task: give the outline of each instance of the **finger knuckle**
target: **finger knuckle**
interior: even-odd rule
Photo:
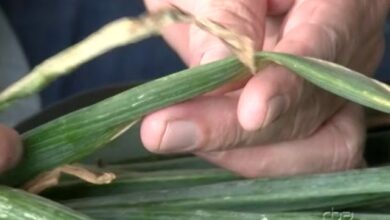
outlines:
[[[229,120],[220,121],[220,123],[215,124],[212,129],[208,129],[205,133],[209,134],[202,144],[205,150],[226,150],[234,148],[242,143],[243,132],[240,126],[237,126],[239,122],[234,122],[230,119],[235,117],[235,112],[227,112],[224,114],[234,114],[234,116],[231,115],[229,116],[226,115],[221,117]]]

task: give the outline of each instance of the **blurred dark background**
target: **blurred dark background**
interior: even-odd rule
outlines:
[[[18,0],[0,0],[0,5],[4,10],[21,43],[31,67],[36,65],[46,58],[79,41],[105,24],[117,18],[125,16],[136,16],[145,11],[142,0]],[[46,106],[79,92],[114,84],[125,84],[131,82],[139,82],[155,78],[184,68],[183,64],[177,56],[160,38],[152,38],[130,47],[120,48],[102,56],[76,70],[74,74],[62,78],[51,85],[41,93],[42,105]],[[377,78],[383,80],[390,80],[390,48],[387,49],[385,58],[377,72]],[[387,37],[390,45],[390,25],[387,25]]]

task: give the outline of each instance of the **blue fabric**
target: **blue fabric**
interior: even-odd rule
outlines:
[[[386,46],[385,53],[380,66],[377,71],[376,77],[377,79],[385,81],[390,82],[390,20],[389,18],[386,27]]]
[[[67,47],[79,41],[89,34],[108,22],[116,18],[126,16],[136,16],[145,10],[141,0],[24,0],[0,0],[0,4],[5,10],[21,42],[31,66],[34,66],[46,58]],[[44,106],[84,90],[108,85],[152,79],[184,68],[183,63],[160,38],[153,38],[132,46],[118,49],[100,57],[76,70],[74,74],[64,77],[46,89],[41,94]],[[390,50],[389,45],[382,63],[378,70],[377,78],[384,80],[390,80]],[[388,45],[390,44],[390,22],[386,29]]]

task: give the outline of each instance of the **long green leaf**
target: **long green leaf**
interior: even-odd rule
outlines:
[[[370,108],[385,112],[390,114],[390,86],[375,80],[355,71],[349,69],[337,64],[318,59],[301,57],[287,54],[261,52],[257,54],[257,57],[261,59],[266,59],[279,64],[294,72],[316,85],[324,89],[337,95]]]
[[[381,168],[369,169],[335,173],[272,179],[241,180],[202,186],[191,187],[184,189],[173,189],[136,193],[124,194],[120,196],[104,196],[70,200],[63,203],[78,210],[97,208],[120,207],[135,208],[133,207],[185,210],[202,209],[239,210],[249,210],[259,212],[292,211],[303,210],[326,210],[333,207],[338,208],[345,208],[358,207],[364,205],[376,204],[380,201],[385,201],[390,195],[390,167],[385,167]]]
[[[349,212],[339,212],[333,211],[333,217],[332,214],[332,209],[326,212],[316,213],[305,212],[289,213],[254,213],[240,212],[205,210],[183,211],[157,210],[131,209],[119,208],[111,209],[107,209],[91,210],[85,211],[85,213],[98,219],[104,220],[108,219],[113,220],[188,220],[265,220],[340,220],[385,220],[390,219],[390,215],[382,214],[365,214]]]
[[[241,178],[227,171],[218,169],[202,169],[200,170],[190,169],[184,170],[175,170],[139,173],[130,172],[121,170],[121,171],[114,172],[117,176],[116,180],[109,184],[99,185],[95,185],[84,182],[81,180],[73,180],[63,181],[57,186],[46,191],[44,191],[42,195],[48,198],[59,200],[71,199],[96,196],[113,195],[121,195],[125,193],[129,193],[147,191],[178,188],[184,188],[220,182],[225,182],[239,179]],[[113,172],[113,170],[108,167],[104,169]]]
[[[25,148],[25,153],[20,165],[13,170],[1,176],[2,182],[13,185],[19,185],[45,170],[49,170],[61,165],[79,160],[98,149],[99,147],[108,142],[118,133],[124,125],[138,119],[147,114],[160,108],[180,102],[212,90],[222,85],[227,82],[237,80],[245,75],[246,69],[237,59],[231,58],[219,62],[184,71],[164,77],[131,89],[101,102],[74,112],[47,123],[22,135]]]
[[[84,215],[52,201],[43,198],[35,195],[30,194],[20,190],[9,188],[4,186],[0,186],[0,219],[15,220],[29,219],[34,220],[91,220],[93,219]]]
[[[92,153],[100,147],[112,140],[124,126],[156,110],[191,98],[212,90],[228,82],[234,81],[246,76],[246,69],[236,58],[228,58],[223,60],[176,73],[139,86],[96,104],[66,115],[23,134],[25,148],[25,154],[21,164],[16,168],[2,177],[2,182],[13,185],[19,185],[43,171],[48,170],[64,164],[80,160],[85,156]],[[263,66],[262,61],[271,61],[279,64],[298,73],[312,82],[339,95],[385,112],[390,112],[390,94],[387,86],[339,66],[316,60],[284,54],[261,52],[257,54],[258,65]],[[336,81],[339,77],[344,80]]]

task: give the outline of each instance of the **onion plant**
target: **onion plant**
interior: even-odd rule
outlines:
[[[37,92],[54,80],[92,59],[117,47],[133,43],[150,36],[159,34],[160,29],[175,22],[191,22],[217,36],[231,48],[235,55],[225,59],[172,74],[141,85],[104,100],[100,102],[65,115],[22,134],[25,151],[22,161],[17,167],[1,176],[1,183],[18,188],[40,174],[78,161],[111,142],[144,116],[154,111],[192,98],[215,89],[227,83],[240,80],[272,63],[283,67],[321,88],[348,100],[385,113],[390,114],[390,90],[389,86],[343,66],[322,60],[272,52],[254,51],[248,38],[239,35],[213,22],[189,15],[177,9],[171,9],[134,19],[127,18],[112,22],[81,42],[63,51],[34,68],[27,76],[0,93],[0,108],[4,109],[15,100]],[[311,199],[315,197],[315,204],[342,205],[378,200],[382,201],[389,192],[388,169],[383,169],[373,174],[370,170],[358,177],[368,181],[356,188],[346,189],[342,182],[333,185],[331,190],[327,184],[343,179],[344,173],[319,177],[315,190],[312,184],[303,177],[273,181],[289,193],[280,196],[292,207],[310,203]],[[276,202],[261,195],[268,192],[262,184],[272,188],[267,182],[250,182],[241,179],[237,184],[237,192],[224,189],[236,190],[230,183],[219,183],[206,189],[200,194],[192,189],[187,193],[185,188],[179,190],[179,194],[173,191],[173,195],[193,195],[198,199],[181,202],[168,202],[157,192],[158,201],[151,207],[158,209],[145,216],[147,212],[127,211],[138,219],[165,219],[188,218],[203,219],[201,212],[189,212],[168,214],[157,208],[175,208],[192,207],[207,208],[201,204],[215,204],[219,207],[231,207],[232,200],[223,196],[225,192],[234,195],[241,195],[238,189],[248,193],[240,201],[249,206],[255,207],[259,204],[271,204]],[[0,189],[0,210],[5,210],[8,205],[13,206],[12,198],[25,198],[39,205],[42,200],[23,192],[4,187]],[[269,219],[282,219],[289,215],[291,219],[319,219],[317,214],[272,214]],[[137,207],[143,202],[142,195],[153,199],[153,192],[140,193],[129,197],[130,203]],[[247,214],[222,213],[211,211],[206,216],[218,216],[240,218],[246,214],[249,219],[258,217]],[[86,217],[77,217],[64,208],[64,214],[56,212],[60,219],[90,219]],[[18,209],[26,208],[25,213],[34,213],[22,200],[15,199],[15,204]],[[361,219],[385,219],[389,216],[362,215]],[[382,182],[369,184],[368,178],[375,179],[374,174],[384,178]],[[103,211],[105,203],[113,200],[102,200],[103,198],[90,198],[98,203],[92,204],[102,204]],[[42,215],[43,210],[47,210],[44,206],[36,205],[37,211],[35,215]],[[83,210],[96,216],[108,216],[98,211]],[[287,190],[289,186],[298,186],[302,193]],[[304,195],[309,195],[304,202],[292,203]],[[209,196],[216,192],[221,193],[217,200]],[[77,203],[67,203],[75,208],[84,207]],[[52,210],[62,209],[57,203]],[[323,194],[315,194],[318,189]],[[245,184],[249,184],[247,188],[242,188]],[[112,213],[108,208],[106,213]],[[20,219],[18,216],[10,219]],[[51,219],[47,217],[39,219]]]

